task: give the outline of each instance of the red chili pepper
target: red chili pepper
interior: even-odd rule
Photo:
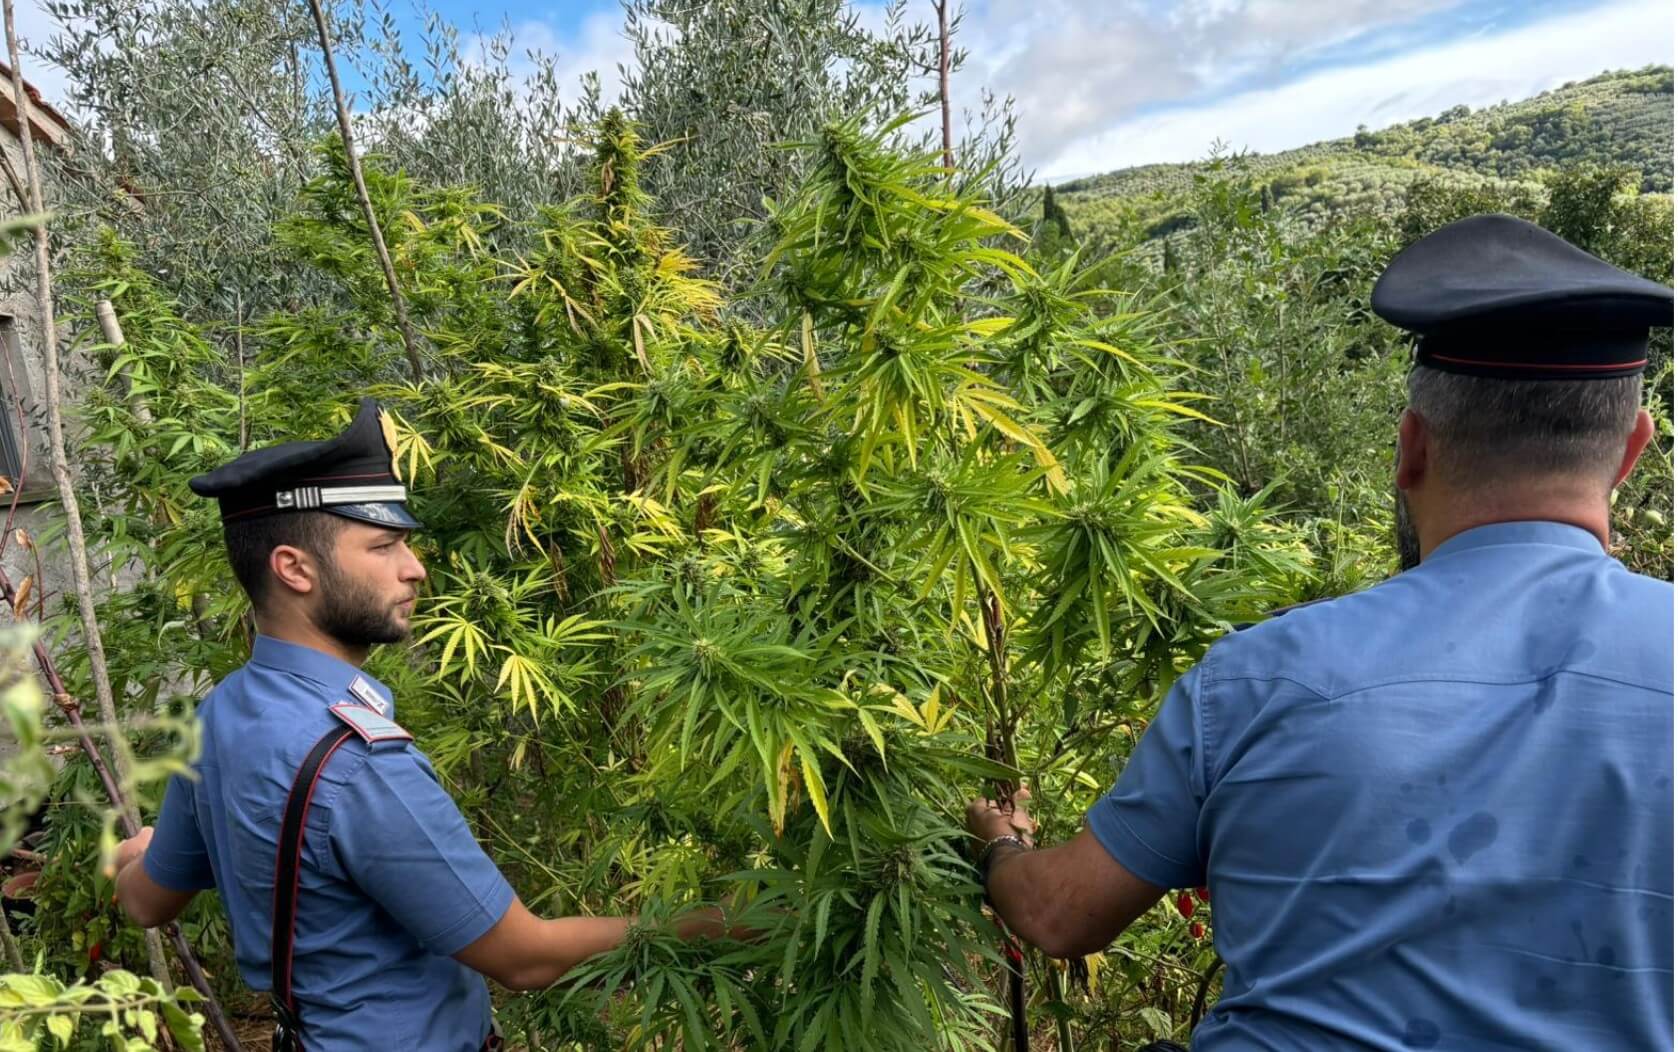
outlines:
[[[1191,918],[1195,911],[1195,904],[1194,900],[1188,892],[1184,890],[1178,897],[1176,904],[1179,913],[1186,919]]]
[[[90,963],[98,963],[102,955],[102,943],[98,942],[93,942],[88,946],[87,955]]]
[[[1196,921],[1191,923],[1189,931],[1192,937],[1197,940],[1202,939],[1205,934],[1205,926],[1200,922]]]
[[[1210,891],[1208,887],[1203,886],[1196,889],[1195,893],[1201,902],[1209,903],[1211,899]]]

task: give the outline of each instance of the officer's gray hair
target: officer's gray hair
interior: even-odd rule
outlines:
[[[1468,485],[1547,478],[1586,477],[1601,481],[1605,494],[1619,466],[1641,402],[1641,375],[1612,379],[1519,381],[1456,374],[1418,365],[1408,378],[1409,408],[1421,417],[1435,445],[1439,469],[1452,484]]]

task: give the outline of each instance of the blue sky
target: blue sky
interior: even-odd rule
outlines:
[[[976,108],[985,87],[1016,99],[1023,161],[1043,178],[1067,178],[1129,165],[1201,158],[1214,141],[1269,152],[1435,113],[1458,103],[1479,106],[1520,98],[1609,69],[1674,62],[1672,0],[966,0],[960,43],[971,57],[952,85],[957,104]],[[616,65],[632,61],[617,0],[562,0],[525,4],[501,0],[430,0],[430,5],[468,36],[508,29],[518,53],[532,49],[554,56],[568,79],[595,69],[609,94],[617,85]],[[389,0],[392,14],[407,24],[419,21],[412,0]],[[884,4],[853,1],[869,24],[884,23]],[[20,4],[21,29],[27,38],[43,16]],[[930,17],[928,0],[909,0],[909,18]],[[50,70],[36,77],[51,97]]]

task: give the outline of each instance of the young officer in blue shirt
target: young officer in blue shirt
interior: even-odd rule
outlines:
[[[250,987],[271,990],[285,1030],[275,1047],[304,1042],[312,1052],[403,1049],[466,1052],[495,1047],[485,975],[514,990],[546,987],[583,959],[618,946],[630,921],[616,917],[540,919],[529,913],[475,839],[427,760],[399,724],[390,690],[360,669],[372,646],[405,640],[424,570],[405,540],[420,525],[407,508],[379,408],[367,399],[349,429],[330,441],[294,442],[254,451],[190,483],[196,493],[219,500],[231,566],[252,601],[259,634],[248,663],[217,685],[199,708],[204,747],[193,779],[172,778],[156,825],[120,846],[116,894],[127,912],[143,926],[174,920],[199,889],[218,888],[230,919],[239,970]],[[720,916],[704,912],[677,924],[683,936],[721,934]],[[294,799],[308,802],[295,834],[281,835]],[[312,777],[298,774],[316,750],[327,757]],[[279,848],[289,841],[296,854],[289,872]]]
[[[1395,465],[1404,573],[1367,591],[1300,609],[1222,639],[1175,684],[1117,782],[1069,844],[1032,851],[1027,811],[978,800],[968,808],[993,906],[1014,931],[1056,957],[1098,952],[1170,889],[1210,885],[1225,976],[1222,998],[1194,1034],[1195,1050],[1670,1050],[1673,1045],[1673,586],[1629,572],[1608,554],[1610,492],[1626,478],[1653,433],[1640,404],[1649,327],[1672,325],[1672,290],[1621,271],[1518,218],[1484,215],[1450,225],[1397,254],[1373,291],[1375,312],[1419,336]]]

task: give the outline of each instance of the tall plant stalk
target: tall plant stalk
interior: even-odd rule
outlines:
[[[933,0],[938,22],[939,60],[938,77],[942,132],[942,146],[943,166],[947,175],[953,177],[955,167],[953,155],[953,139],[951,117],[950,92],[951,51],[948,12],[948,0]]]
[[[396,324],[403,341],[413,380],[417,383],[423,379],[424,372],[404,298],[400,289],[388,249],[368,192],[356,147],[348,107],[335,62],[329,30],[320,0],[309,0],[311,12],[317,28],[323,59],[331,85],[337,118],[351,176],[391,298]]]

